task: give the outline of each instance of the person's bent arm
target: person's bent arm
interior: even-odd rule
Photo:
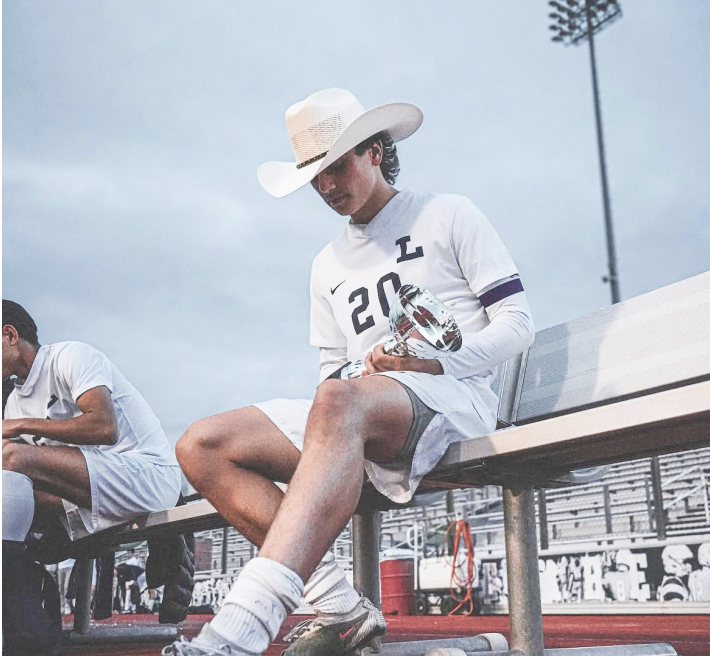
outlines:
[[[528,348],[534,340],[535,330],[528,304],[524,292],[519,292],[490,305],[486,309],[491,323],[471,338],[467,336],[460,350],[440,360],[418,359],[410,356],[402,357],[385,355],[381,345],[375,348],[367,357],[365,361],[368,373],[387,371],[414,371],[435,374],[448,374],[460,379],[484,373]]]
[[[2,420],[2,439],[9,439],[28,434],[35,436],[44,437],[69,444],[82,445],[114,445],[118,440],[118,423],[110,392],[104,385],[87,390],[77,400],[77,405],[82,414],[69,419],[40,419],[26,418]]]
[[[485,308],[491,323],[472,338],[465,342],[460,350],[441,361],[444,373],[459,378],[463,378],[483,373],[502,363],[528,348],[534,342],[535,330],[525,293],[521,291],[494,303]]]

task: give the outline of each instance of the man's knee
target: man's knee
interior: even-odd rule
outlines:
[[[406,438],[412,422],[412,403],[403,385],[385,377],[373,376],[372,379],[336,380],[326,380],[319,386],[309,420],[312,429],[317,425],[319,429],[306,431],[306,442],[315,440],[331,442],[343,439],[359,441],[375,460],[384,460],[392,456],[391,450],[399,448]],[[384,445],[384,451],[376,445]]]
[[[368,399],[361,386],[356,384],[352,384],[352,381],[326,380],[319,386],[312,406],[311,415],[328,428],[325,434],[336,436],[343,434],[342,428],[366,425],[368,418]]]
[[[344,416],[360,405],[362,395],[358,386],[350,381],[334,380],[328,379],[321,383],[317,390],[312,409],[320,414],[329,415],[336,419]]]
[[[27,444],[22,444],[14,442],[10,442],[3,447],[2,452],[2,469],[16,472],[24,474],[32,478],[31,473],[32,454],[30,450],[37,447],[33,447]]]
[[[192,424],[178,441],[176,445],[176,455],[179,463],[186,473],[199,467],[206,464],[205,455],[208,452],[213,452],[219,449],[221,441],[217,435],[213,432],[208,430],[207,420],[202,419]]]
[[[192,424],[178,441],[176,445],[176,456],[183,470],[194,485],[194,477],[199,477],[206,473],[211,477],[214,472],[215,463],[231,461],[235,464],[235,455],[238,451],[239,431],[225,430],[224,425],[212,417],[208,417]]]

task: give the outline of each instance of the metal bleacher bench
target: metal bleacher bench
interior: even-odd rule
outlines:
[[[600,476],[604,465],[710,445],[710,271],[555,327],[540,331],[530,349],[502,366],[498,376],[500,429],[489,435],[452,444],[435,469],[422,482],[420,492],[495,484],[503,486],[505,535],[509,588],[510,644],[493,641],[439,643],[478,653],[564,656],[569,649],[544,650],[541,611],[534,497],[535,489],[587,482]],[[76,547],[86,554],[97,547],[135,541],[159,532],[211,529],[227,525],[207,500],[140,517],[126,526],[78,539]],[[353,522],[354,581],[359,590],[379,604],[379,510],[383,509],[382,498],[366,487]],[[574,650],[574,654],[660,655],[677,653],[668,645],[629,645],[618,647],[590,647]],[[74,633],[89,632],[88,599],[90,581],[82,600],[78,599]],[[425,653],[422,649],[394,643],[382,645],[383,656]]]

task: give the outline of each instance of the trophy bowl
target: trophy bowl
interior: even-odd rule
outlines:
[[[448,309],[438,298],[426,290],[414,285],[403,285],[398,292],[397,300],[393,305],[389,314],[389,321],[393,336],[384,345],[384,352],[397,355],[409,355],[423,359],[440,359],[460,349],[463,340],[458,325]]]
[[[442,359],[461,348],[462,336],[459,327],[447,307],[435,296],[426,290],[415,285],[403,285],[399,290],[390,309],[389,322],[392,335],[383,345],[385,353],[398,356],[411,356],[422,359]],[[365,369],[363,360],[359,360],[348,364],[336,373],[338,378],[344,379],[361,377]]]

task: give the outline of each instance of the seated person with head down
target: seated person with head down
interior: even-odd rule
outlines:
[[[2,424],[3,509],[3,540],[24,542],[34,515],[57,515],[71,537],[77,529],[92,533],[129,520],[142,514],[174,507],[180,494],[181,472],[172,448],[157,418],[145,400],[105,355],[88,344],[70,341],[41,346],[38,341],[36,324],[23,307],[13,301],[3,300],[2,355],[3,382],[16,375],[14,386],[6,402]]]
[[[307,184],[339,215],[350,217],[342,234],[323,249],[313,262],[311,277],[311,343],[321,350],[321,380],[313,401],[276,399],[207,418],[193,424],[177,444],[177,456],[189,480],[241,534],[260,547],[259,556],[247,563],[215,618],[191,641],[176,642],[162,650],[166,656],[256,655],[264,653],[287,615],[304,599],[317,612],[316,619],[291,632],[285,656],[337,656],[374,648],[386,628],[383,613],[351,587],[329,549],[356,509],[366,472],[374,487],[397,503],[409,502],[421,479],[437,464],[451,442],[488,435],[495,428],[498,400],[491,388],[496,366],[531,345],[535,331],[516,265],[488,220],[469,199],[459,196],[394,189],[400,163],[394,144],[416,132],[423,118],[419,109],[407,103],[390,103],[366,111],[351,92],[328,88],[288,108],[286,121],[296,162],[266,162],[257,175],[268,193],[281,198]],[[406,283],[423,287],[447,305],[462,331],[463,347],[444,361],[386,354],[381,343],[390,335],[388,315],[396,294]],[[348,361],[365,360],[365,376],[342,380],[342,370]],[[285,496],[274,480],[290,483]]]

